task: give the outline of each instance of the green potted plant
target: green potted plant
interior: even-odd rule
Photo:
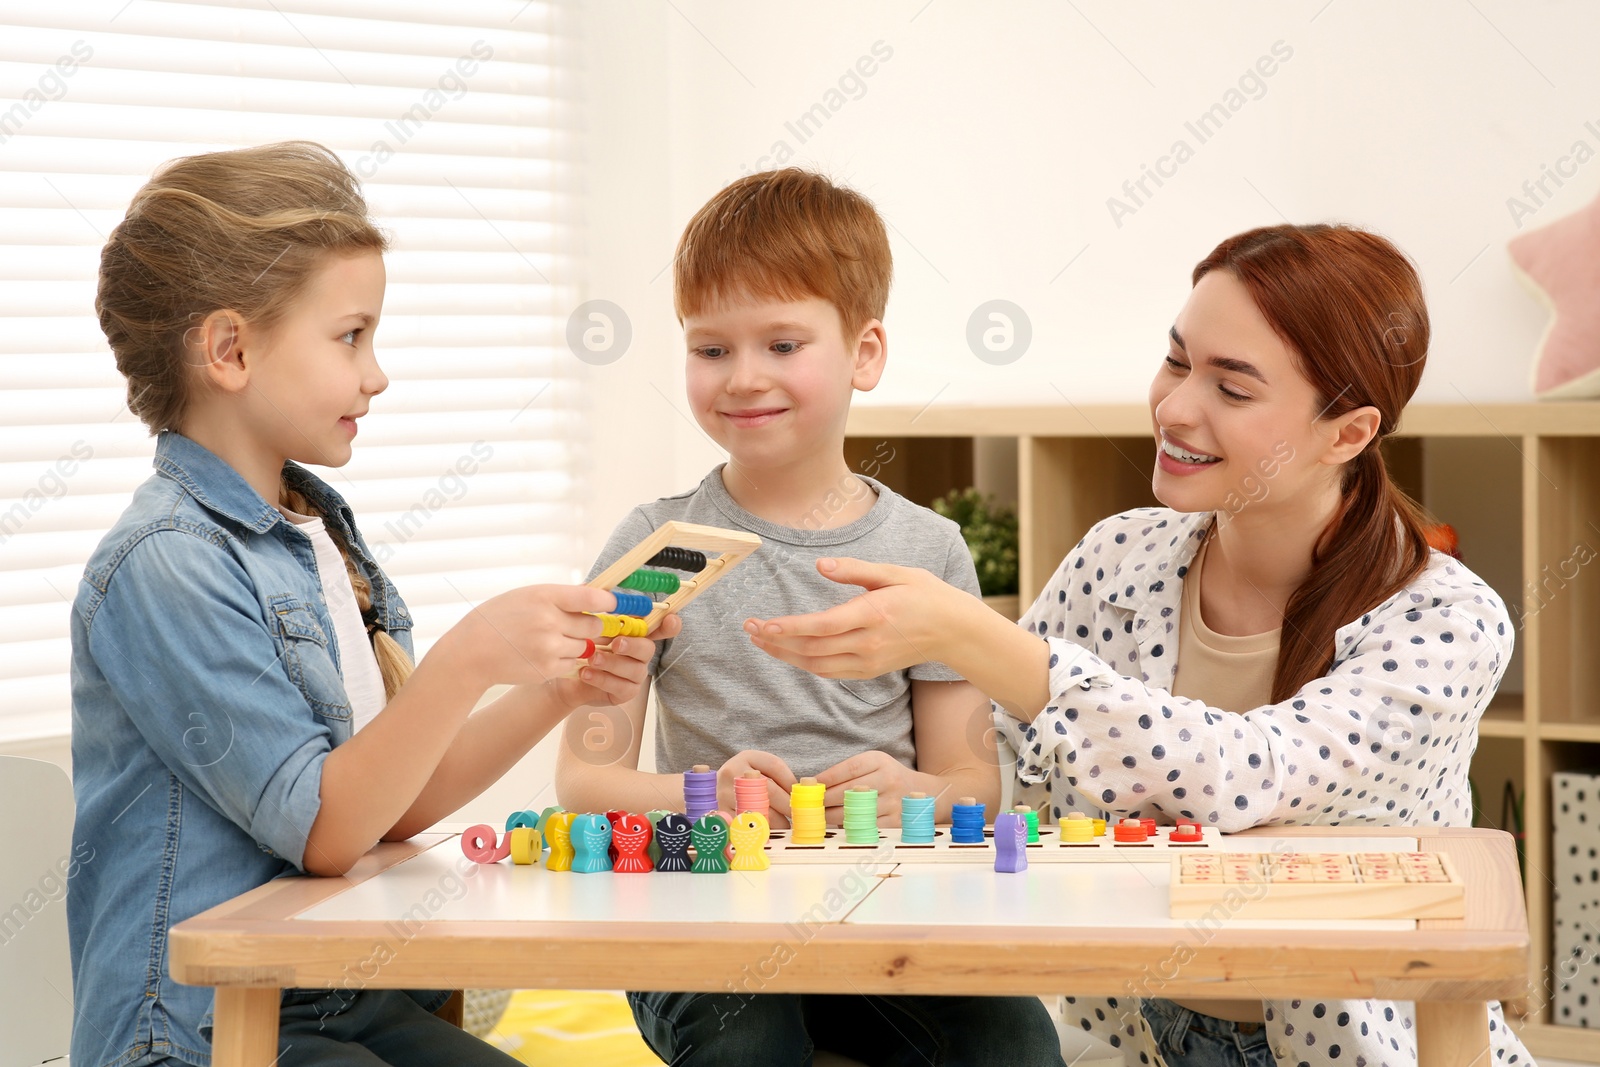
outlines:
[[[975,488],[953,491],[932,504],[938,514],[957,522],[975,564],[983,600],[997,611],[1014,621],[1020,613],[1018,590],[1018,523],[1014,509],[998,505],[992,496],[983,494]]]

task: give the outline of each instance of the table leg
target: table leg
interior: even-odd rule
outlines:
[[[213,1025],[213,1067],[270,1067],[278,1059],[278,1045],[280,990],[275,988],[217,986]]]
[[[1474,1001],[1419,1001],[1415,1003],[1417,1028],[1418,1067],[1491,1067],[1487,1004]]]

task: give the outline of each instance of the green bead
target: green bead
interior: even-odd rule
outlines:
[[[631,589],[645,592],[671,594],[677,592],[680,587],[680,580],[676,575],[669,573],[642,569],[634,572],[618,583],[618,588]]]

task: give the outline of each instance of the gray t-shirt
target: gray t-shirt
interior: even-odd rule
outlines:
[[[861,477],[879,496],[871,510],[857,521],[832,529],[779,527],[744,510],[727,494],[719,465],[695,490],[635,508],[616,528],[590,573],[591,579],[669,519],[749,531],[762,537],[763,545],[681,611],[683,630],[677,638],[660,642],[650,669],[660,704],[656,728],[656,771],[677,774],[701,763],[716,768],[742,749],[766,750],[783,759],[797,776],[810,776],[861,752],[880,750],[915,768],[910,680],[960,681],[960,676],[943,664],[930,662],[866,680],[826,680],[757,650],[742,627],[746,617],[773,618],[824,610],[861,595],[861,588],[832,582],[815,570],[819,557],[848,557],[925,569],[975,596],[979,590],[973,561],[955,523],[909,501],[873,479]],[[852,478],[813,511],[821,521],[867,491]]]

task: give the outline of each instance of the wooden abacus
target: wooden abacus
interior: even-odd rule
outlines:
[[[681,610],[760,546],[761,538],[751,533],[669,520],[586,584],[617,594],[620,600],[617,615],[600,617],[607,627],[606,636],[648,633],[663,616]],[[692,574],[684,580],[670,571]],[[660,600],[649,601],[654,593],[665,594]],[[639,612],[646,601],[651,602],[647,611]]]

